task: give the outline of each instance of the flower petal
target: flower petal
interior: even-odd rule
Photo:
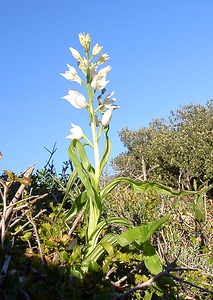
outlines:
[[[102,120],[102,124],[104,127],[108,126],[108,125],[110,121],[112,116],[113,108],[108,108],[110,109],[107,109],[103,115]]]

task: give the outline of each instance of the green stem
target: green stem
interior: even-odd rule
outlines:
[[[95,175],[95,176],[97,184],[96,188],[98,189],[98,185],[100,177],[100,157],[98,139],[96,125],[96,117],[93,102],[94,94],[91,90],[90,84],[88,84],[87,87],[88,98],[89,102],[91,122],[91,126],[93,142],[94,159]]]
[[[94,148],[92,143],[91,142],[87,137],[87,135],[86,137],[83,133],[83,137],[87,143],[91,148]],[[86,144],[85,143],[85,145],[86,145]]]

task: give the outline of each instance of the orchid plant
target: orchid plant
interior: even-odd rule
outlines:
[[[85,57],[82,57],[80,53],[75,49],[70,46],[70,50],[73,56],[77,61],[78,67],[86,79],[82,79],[77,73],[76,69],[68,64],[67,65],[68,69],[65,73],[61,73],[62,76],[68,80],[75,81],[80,85],[84,85],[86,89],[87,99],[84,95],[73,89],[69,90],[67,95],[62,98],[66,100],[76,108],[79,109],[87,109],[89,121],[91,127],[92,137],[91,141],[84,133],[81,127],[72,123],[71,134],[66,137],[72,140],[69,150],[70,156],[75,166],[76,173],[74,175],[79,176],[86,189],[88,218],[87,241],[89,242],[99,221],[101,210],[101,206],[100,199],[98,195],[99,191],[99,182],[104,167],[109,157],[110,151],[110,142],[107,134],[113,110],[119,107],[113,103],[117,100],[111,96],[115,93],[113,92],[103,97],[107,83],[106,77],[111,68],[110,66],[105,67],[98,70],[98,68],[106,62],[109,58],[108,54],[100,54],[102,47],[97,44],[90,50],[91,39],[89,34],[84,34],[80,33],[79,36],[80,44],[84,47],[85,53]],[[94,157],[94,167],[91,166],[85,150],[86,144],[93,149]],[[99,140],[103,133],[105,134],[105,138],[106,144],[103,156],[100,158]],[[95,107],[94,98],[97,93],[99,93],[97,100],[97,106]],[[83,145],[79,140],[84,140]],[[94,63],[93,60],[99,56]]]
[[[148,240],[152,235],[168,218],[166,215],[159,220],[148,223],[135,228],[126,220],[117,217],[113,217],[106,220],[101,219],[102,205],[103,198],[108,194],[119,184],[123,182],[129,185],[137,192],[143,192],[149,190],[154,190],[159,193],[174,195],[180,195],[180,192],[175,192],[160,184],[146,181],[142,182],[137,182],[128,178],[120,177],[114,179],[103,187],[100,186],[100,181],[103,170],[110,157],[111,146],[110,139],[108,135],[110,122],[114,110],[120,107],[115,104],[114,92],[105,95],[108,82],[107,76],[112,66],[101,67],[110,59],[108,53],[101,53],[103,48],[97,43],[91,49],[91,38],[89,34],[79,33],[79,40],[84,52],[83,56],[75,49],[70,47],[71,54],[77,61],[77,66],[81,73],[81,77],[77,72],[76,68],[67,64],[68,70],[60,74],[67,80],[76,82],[85,87],[85,96],[74,89],[70,89],[64,99],[77,109],[86,109],[91,130],[91,138],[85,135],[81,127],[78,125],[71,123],[71,134],[66,137],[71,140],[68,152],[70,157],[74,165],[74,170],[70,176],[65,195],[61,208],[64,204],[71,194],[74,183],[79,177],[84,187],[84,191],[79,194],[74,200],[70,209],[64,217],[66,221],[77,215],[80,211],[84,211],[86,218],[86,242],[82,265],[86,268],[91,261],[96,262],[103,253],[108,251],[114,245],[126,246],[133,243],[144,244],[144,253],[151,250],[152,254],[144,255],[144,261],[151,273],[156,274],[162,271],[162,267],[159,259]],[[100,237],[103,229],[110,223],[120,224],[128,229],[120,235],[109,233],[101,239]],[[87,147],[92,148],[94,155],[94,166],[91,164],[87,154]],[[104,136],[104,149],[102,154],[100,150],[101,136]]]

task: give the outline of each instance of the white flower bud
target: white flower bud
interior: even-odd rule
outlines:
[[[91,39],[90,34],[86,34],[86,35],[82,33],[79,34],[79,38],[80,44],[86,49],[84,50],[89,51],[90,49],[90,43]]]
[[[78,59],[82,59],[80,53],[75,49],[71,47],[69,49],[71,52],[74,58]]]

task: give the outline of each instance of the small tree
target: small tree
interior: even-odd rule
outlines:
[[[152,180],[160,180],[164,183],[177,188],[185,188],[189,190],[193,190],[193,180],[196,180],[198,184],[202,184],[207,181],[211,181],[213,172],[213,101],[211,100],[204,106],[197,104],[186,105],[171,114],[167,120],[163,119],[157,119],[152,121],[147,128],[144,127],[134,131],[124,127],[119,134],[120,138],[128,152],[121,154],[114,159],[113,164],[115,169],[124,175],[129,174],[133,177]]]

